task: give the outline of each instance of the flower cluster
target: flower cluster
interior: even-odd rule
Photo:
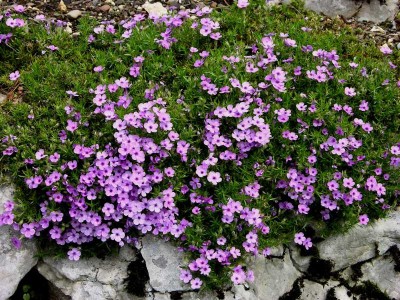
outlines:
[[[190,262],[181,272],[180,279],[196,290],[224,270],[234,285],[254,281],[254,273],[243,264],[245,255],[271,255],[272,236],[281,236],[279,220],[296,219],[287,232],[294,234],[294,242],[308,250],[313,246],[313,241],[301,231],[307,221],[326,223],[351,216],[365,226],[376,211],[389,209],[397,195],[400,160],[400,144],[395,133],[390,132],[389,141],[381,141],[386,128],[373,114],[376,110],[376,100],[360,86],[358,80],[367,85],[381,79],[355,61],[345,61],[337,50],[316,49],[305,42],[310,28],[302,27],[303,40],[286,33],[269,33],[243,47],[231,48],[229,53],[220,53],[216,48],[226,29],[212,15],[212,9],[206,7],[180,11],[159,17],[136,14],[122,22],[103,21],[82,40],[90,47],[109,45],[127,53],[126,72],[109,81],[104,79],[108,66],[95,61],[89,68],[101,80],[89,89],[90,101],[86,100],[87,91],[74,85],[62,92],[67,102],[57,145],[34,145],[24,152],[18,137],[7,133],[1,139],[1,150],[5,161],[22,165],[20,173],[24,180],[20,188],[28,196],[40,194],[32,206],[36,217],[22,213],[17,202],[7,201],[0,217],[0,225],[11,225],[24,238],[42,237],[63,248],[70,260],[79,260],[87,243],[100,242],[121,246],[136,243],[138,235],[151,234],[177,241],[181,249],[189,254]],[[129,43],[141,43],[132,37],[137,31],[146,30],[147,26],[154,30],[154,44],[137,53],[130,50]],[[12,11],[0,15],[9,29],[24,26],[25,22],[11,16]],[[179,70],[164,69],[157,56],[167,53]],[[397,89],[398,83],[385,73],[384,81],[379,83],[379,88]],[[181,40],[185,30],[203,42],[200,47]],[[47,45],[42,54],[59,55],[62,45]],[[9,81],[17,81],[25,72],[20,69],[9,74]],[[379,48],[386,58],[394,53],[388,45]],[[40,14],[34,19],[48,28],[50,23]],[[236,5],[241,9],[249,5],[248,0],[239,0]],[[0,42],[10,42],[11,34],[0,35]],[[36,120],[32,112],[28,116],[30,127]],[[15,237],[12,241],[16,248],[20,247],[20,239]],[[23,13],[23,7],[15,6],[14,13]],[[174,56],[175,47],[179,47],[179,58]],[[396,66],[391,61],[387,69],[394,70]],[[54,21],[55,26],[66,26],[60,21]],[[158,69],[150,74],[151,67]]]

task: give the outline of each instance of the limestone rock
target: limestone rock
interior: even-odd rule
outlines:
[[[286,253],[283,259],[278,259],[276,258],[268,260],[260,256],[253,259],[253,261],[249,263],[249,269],[254,270],[255,280],[251,285],[255,292],[257,299],[279,300],[279,297],[291,290],[294,282],[301,274],[293,265],[288,252]]]
[[[374,283],[378,286],[381,291],[386,292],[391,299],[400,299],[400,273],[394,270],[394,266],[395,264],[391,255],[385,255],[366,263],[361,267],[361,271],[363,275],[360,281],[370,281]]]
[[[37,251],[36,244],[31,240],[23,240],[20,250],[15,249],[11,242],[11,238],[19,235],[9,226],[1,226],[0,231],[0,299],[7,299],[14,294],[20,281],[37,263],[37,258],[34,257]],[[14,189],[10,186],[0,186],[0,213],[4,212],[4,203],[8,200],[12,200],[13,198]]]
[[[256,296],[254,291],[252,289],[248,289],[246,290],[243,285],[237,285],[232,287],[232,291],[234,294],[234,299],[237,300],[248,300],[261,299]]]
[[[159,2],[153,3],[146,2],[146,3],[142,5],[143,9],[150,15],[153,15],[157,17],[160,17],[167,14],[168,12],[166,8]]]
[[[350,18],[354,16],[358,11],[362,4],[363,3],[355,1],[349,0],[305,0],[305,8],[312,10],[319,13],[322,13],[328,16],[333,17],[340,15],[346,18]]]
[[[334,289],[335,296],[337,299],[344,300],[351,300],[355,298],[349,296],[349,292],[346,287],[342,286],[339,286]]]
[[[368,21],[376,23],[381,23],[387,20],[393,20],[398,11],[398,0],[385,0],[386,3],[381,5],[379,0],[371,0],[371,1],[363,3],[362,7],[357,15],[357,21]]]
[[[127,268],[129,263],[135,259],[134,252],[127,245],[120,250],[119,256],[108,257],[104,260],[96,258],[91,258],[87,259],[83,258],[78,261],[71,261],[67,259],[61,259],[57,260],[52,258],[46,258],[38,264],[38,271],[48,280],[58,288],[66,295],[71,296],[72,300],[85,300],[89,299],[98,300],[111,300],[115,299],[124,293],[125,288],[124,283],[124,279],[128,277]]]
[[[186,291],[190,289],[190,285],[186,285],[179,279],[180,273],[180,266],[183,266],[183,255],[170,243],[166,242],[159,238],[147,234],[142,240],[142,246],[141,253],[146,263],[146,266],[148,270],[150,279],[150,284],[153,288],[155,290],[162,293],[176,291]]]
[[[300,253],[299,247],[295,244],[293,243],[289,245],[289,247],[290,255],[293,261],[294,266],[300,271],[302,272],[306,272],[308,269],[310,264],[311,258],[311,256],[302,256]]]
[[[335,286],[339,285],[339,282],[333,281],[329,281],[327,284],[323,285],[319,283],[311,281],[307,279],[303,281],[303,286],[300,298],[298,299],[303,300],[304,300],[326,299],[327,294],[330,289]],[[343,298],[339,298],[337,299],[341,299]]]
[[[318,246],[320,258],[326,260],[331,260],[334,264],[332,272],[343,269],[349,266],[372,258],[376,256],[376,254],[382,255],[393,245],[400,244],[400,211],[395,211],[388,216],[388,218],[379,220],[372,224],[367,226],[361,226],[357,225],[345,234],[332,237],[320,243]]]

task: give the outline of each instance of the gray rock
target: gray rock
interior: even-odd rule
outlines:
[[[268,260],[260,256],[252,259],[249,263],[249,269],[254,270],[255,280],[250,286],[254,289],[257,299],[267,299],[272,300],[277,299],[284,294],[292,289],[292,285],[297,278],[301,276],[301,273],[294,267],[290,258],[289,253],[286,253],[283,259],[278,259],[276,258]]]
[[[386,3],[381,5],[379,0],[371,0],[370,3],[366,2],[363,4],[357,16],[357,21],[368,21],[376,23],[381,23],[387,20],[393,20],[398,10],[398,0],[385,0]]]
[[[150,279],[150,284],[154,290],[162,293],[176,291],[186,291],[190,290],[190,285],[186,285],[179,279],[180,273],[180,266],[184,266],[183,259],[183,255],[171,244],[151,235],[147,235],[142,240],[142,246],[141,253],[146,263]]]
[[[76,19],[80,17],[81,15],[82,17],[82,11],[78,10],[73,10],[69,12],[68,11],[67,16],[73,19]]]
[[[88,299],[99,300],[112,300],[116,299],[125,293],[124,279],[128,277],[127,268],[129,263],[135,259],[133,250],[127,246],[120,249],[119,255],[102,260],[97,258],[81,259],[77,262],[66,259],[60,259],[46,258],[38,264],[38,271],[49,281],[62,291],[66,295],[71,296],[72,300],[84,300]]]
[[[346,287],[342,286],[339,286],[334,289],[335,296],[337,299],[344,300],[350,300],[355,299],[348,295],[348,291],[349,292]]]
[[[333,17],[340,15],[346,18],[350,18],[356,15],[362,4],[363,3],[355,1],[349,0],[305,0],[305,8],[312,10],[316,12],[321,13],[328,16]]]
[[[365,264],[361,267],[361,271],[363,275],[360,281],[370,281],[374,283],[379,287],[381,291],[386,292],[391,299],[400,299],[400,274],[393,269],[395,264],[391,255],[385,255]]]
[[[262,299],[255,295],[255,293],[252,289],[248,289],[246,290],[243,285],[237,285],[232,287],[232,291],[234,295],[234,299],[241,300],[247,300]]]
[[[142,5],[143,9],[150,15],[154,15],[155,16],[160,17],[167,14],[168,12],[166,8],[159,2],[153,3],[146,2],[146,3]]]
[[[365,261],[376,256],[376,254],[382,255],[393,245],[400,244],[400,211],[395,211],[389,215],[387,219],[381,219],[370,225],[366,226],[361,226],[357,225],[345,234],[332,237],[322,242],[318,245],[319,253],[321,259],[330,260],[334,263],[333,271],[335,271],[343,269],[359,262]]]
[[[289,246],[290,256],[293,262],[293,264],[297,269],[298,270],[302,272],[306,272],[307,271],[310,264],[311,258],[311,256],[302,256],[300,253],[299,247],[295,244],[293,243],[289,245]]]
[[[19,235],[10,227],[8,226],[1,226],[0,231],[0,299],[7,299],[14,294],[20,281],[37,263],[37,258],[33,257],[37,254],[37,250],[35,242],[31,240],[24,240],[19,250],[15,249],[11,242],[11,238]],[[13,198],[14,189],[10,186],[0,186],[0,213],[4,213],[4,206],[5,201],[14,199]]]
[[[306,280],[303,281],[303,285],[304,285],[301,292],[300,300],[309,300],[322,299],[326,299],[326,296],[328,292],[331,288],[339,285],[339,282],[335,281],[330,281],[324,285],[306,279]],[[337,298],[340,299],[342,298]]]

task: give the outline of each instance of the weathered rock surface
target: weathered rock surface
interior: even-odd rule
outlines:
[[[252,260],[248,267],[254,271],[255,281],[251,285],[255,292],[257,299],[268,299],[272,300],[277,299],[284,294],[290,291],[294,282],[301,274],[293,265],[289,253],[286,252],[283,259],[274,258],[268,260],[260,256]]]
[[[378,220],[378,221],[368,226],[354,226],[347,234],[332,237],[324,241],[318,245],[319,252],[321,259],[330,260],[334,263],[333,271],[341,270],[349,266],[375,257],[377,254],[382,255],[392,246],[400,243],[400,211],[395,211],[386,219]]]
[[[381,291],[386,292],[391,299],[400,299],[400,273],[394,270],[394,263],[392,255],[385,255],[365,264],[361,266],[361,271],[363,275],[360,281],[370,281],[374,283],[378,286]]]
[[[305,8],[333,17],[340,15],[346,18],[350,18],[356,15],[362,4],[363,3],[349,0],[305,0]]]
[[[323,285],[319,283],[305,279],[303,283],[302,293],[300,297],[300,300],[309,300],[322,299],[326,299],[329,290],[334,287],[340,284],[339,283],[339,282],[334,281],[328,282],[329,283]]]
[[[21,248],[18,251],[11,243],[11,238],[17,236],[16,232],[10,227],[4,226],[0,228],[0,299],[7,299],[15,293],[19,283],[22,279],[36,264],[38,259],[34,257],[37,250],[34,242],[30,240],[22,242]],[[0,186],[0,213],[4,212],[3,204],[8,200],[12,200],[14,189],[10,186]]]
[[[146,263],[149,274],[151,287],[155,290],[162,293],[174,291],[186,291],[189,289],[189,285],[185,285],[179,278],[180,274],[180,266],[183,266],[183,255],[170,243],[166,242],[159,238],[149,235],[142,238],[142,246],[141,253]]]
[[[381,23],[387,20],[393,20],[398,10],[398,0],[386,0],[384,4],[380,4],[380,0],[372,0],[368,2],[365,1],[357,15],[357,21],[368,21],[376,23]]]
[[[359,21],[366,21],[376,23],[381,23],[387,20],[393,20],[400,7],[398,7],[399,1],[397,0],[385,0],[387,1],[373,0],[368,1],[358,0],[360,1],[352,0],[305,0],[305,8],[325,15],[331,17],[342,16],[348,19],[354,17]],[[278,4],[279,1],[271,0],[268,4],[273,5]],[[293,0],[282,0],[281,3],[286,4],[290,3]]]
[[[38,270],[45,278],[51,282],[66,295],[71,296],[72,300],[85,300],[89,299],[98,300],[119,299],[119,295],[123,295],[125,290],[124,281],[128,277],[127,268],[130,262],[136,259],[133,250],[126,246],[120,249],[119,255],[114,257],[108,257],[105,261],[97,258],[82,259],[78,261],[71,261],[67,259],[58,259],[46,258],[38,264]]]

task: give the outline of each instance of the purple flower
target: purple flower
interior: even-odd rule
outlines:
[[[200,288],[202,284],[202,280],[201,282],[200,278],[195,278],[190,281],[191,287],[193,289],[200,289]]]
[[[213,171],[209,172],[207,176],[207,180],[214,185],[216,185],[222,181],[222,179],[219,172],[216,172]]]
[[[15,71],[15,72],[10,73],[9,78],[11,81],[16,81],[20,76],[20,75],[19,71]]]
[[[99,65],[101,66],[97,66],[93,68],[93,71],[99,73],[103,71],[104,70],[103,66]]]
[[[362,225],[367,225],[369,221],[369,219],[367,215],[368,214],[362,214],[364,215],[360,215],[359,218],[359,223]]]
[[[78,261],[80,258],[81,254],[80,250],[76,248],[73,248],[67,252],[68,256],[68,259],[72,261]]]

